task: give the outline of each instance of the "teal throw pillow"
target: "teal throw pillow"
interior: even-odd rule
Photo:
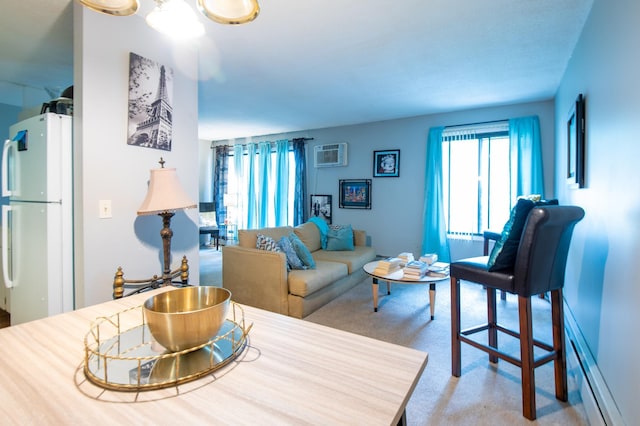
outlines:
[[[310,269],[315,269],[316,265],[311,253],[308,249],[295,233],[291,233],[289,236],[291,243],[296,253],[306,267]]]
[[[351,225],[329,225],[329,231],[327,235],[327,245],[325,250],[330,251],[354,251],[353,231]]]
[[[285,253],[287,260],[288,266],[292,269],[307,269],[307,268],[297,254],[291,243],[290,239],[284,235],[280,240],[279,243],[281,250]]]
[[[558,200],[544,200],[535,202],[530,199],[524,198],[520,198],[512,210],[509,219],[503,229],[500,240],[496,242],[492,250],[487,264],[488,270],[492,272],[499,271],[509,271],[513,270],[521,237],[526,221],[531,210],[536,206],[553,205],[558,205]]]
[[[313,223],[318,227],[321,238],[321,248],[326,249],[327,240],[327,236],[329,231],[329,226],[325,220],[321,218],[317,217],[313,217],[308,220]]]

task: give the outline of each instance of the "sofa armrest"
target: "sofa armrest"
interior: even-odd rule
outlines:
[[[362,230],[355,230],[354,228],[353,232],[354,236],[354,244],[357,246],[366,246],[367,244],[367,236],[366,231]]]
[[[288,311],[288,288],[286,262],[286,257],[284,253],[234,246],[224,246],[223,250],[222,259],[223,287],[228,289],[232,294],[231,299],[236,302],[287,315]]]

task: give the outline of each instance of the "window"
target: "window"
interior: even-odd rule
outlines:
[[[226,203],[227,221],[237,225],[238,229],[246,229],[248,225],[247,205],[249,201],[247,190],[249,186],[249,173],[236,173],[234,155],[231,153],[228,164],[228,180],[227,195],[228,200]],[[252,199],[257,200],[264,199],[261,195],[262,189],[266,188],[268,194],[266,206],[260,205],[259,207],[266,216],[266,226],[277,226],[275,215],[275,200],[274,195],[276,191],[276,152],[272,149],[270,162],[271,166],[267,172],[267,184],[258,183],[255,187],[257,192]],[[287,224],[293,226],[294,220],[294,208],[295,176],[296,170],[294,152],[290,149],[287,156],[289,165],[287,183],[288,187],[287,208]],[[260,162],[256,161],[253,165],[253,176],[263,176]],[[245,150],[242,161],[244,171],[249,170],[249,158]]]
[[[443,136],[443,189],[445,216],[447,220],[447,232],[449,237],[479,235],[486,229],[502,229],[509,216],[511,205],[510,200],[509,139],[507,122],[499,122],[485,128],[445,129]]]

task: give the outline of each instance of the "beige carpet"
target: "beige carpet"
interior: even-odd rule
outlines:
[[[522,417],[521,402],[520,369],[503,361],[496,364],[489,363],[486,354],[467,345],[462,346],[462,376],[458,378],[451,377],[450,334],[450,304],[449,285],[447,281],[439,283],[436,304],[435,320],[429,320],[428,285],[392,285],[392,294],[387,297],[385,284],[380,286],[379,311],[373,312],[370,280],[366,279],[350,291],[308,316],[304,320],[429,352],[429,362],[407,406],[408,425],[512,425],[516,424],[563,425],[584,425],[588,424],[573,375],[575,371],[569,370],[569,403],[555,400],[552,363],[536,369],[537,421],[531,422]],[[480,285],[463,285],[463,300],[462,327],[479,324],[486,316],[486,305]],[[550,307],[546,300],[534,298],[532,303],[534,314],[534,338],[551,342]],[[221,272],[215,265],[220,263],[221,255],[207,251],[204,257],[201,249],[201,275],[203,283],[221,281]],[[498,300],[498,319],[504,325],[517,328],[517,301],[511,294],[506,301]],[[514,354],[520,354],[517,339],[499,336],[500,347]],[[346,423],[357,424],[357,419],[348,419]]]

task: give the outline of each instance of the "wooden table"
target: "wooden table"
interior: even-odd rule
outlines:
[[[421,278],[419,280],[404,278],[402,269],[397,270],[390,274],[386,275],[380,275],[375,273],[375,271],[378,261],[372,261],[363,266],[364,271],[370,276],[372,277],[372,291],[374,312],[377,312],[378,308],[378,286],[380,280],[387,282],[387,294],[391,295],[390,287],[390,283],[409,284],[429,284],[430,314],[431,320],[434,320],[436,293],[436,282],[449,279],[449,275],[442,277],[437,277],[428,275]],[[438,263],[438,265],[447,265],[443,263]]]
[[[254,308],[243,306],[247,325],[252,323],[247,346],[239,357],[228,365],[198,380],[175,387],[143,392],[127,392],[106,390],[87,381],[83,373],[84,339],[92,321],[99,316],[109,316],[126,308],[140,305],[147,298],[170,287],[152,291],[0,330],[0,424],[92,424],[318,424],[324,425],[345,423],[375,425],[396,424],[404,419],[405,407],[427,363],[426,353]]]

